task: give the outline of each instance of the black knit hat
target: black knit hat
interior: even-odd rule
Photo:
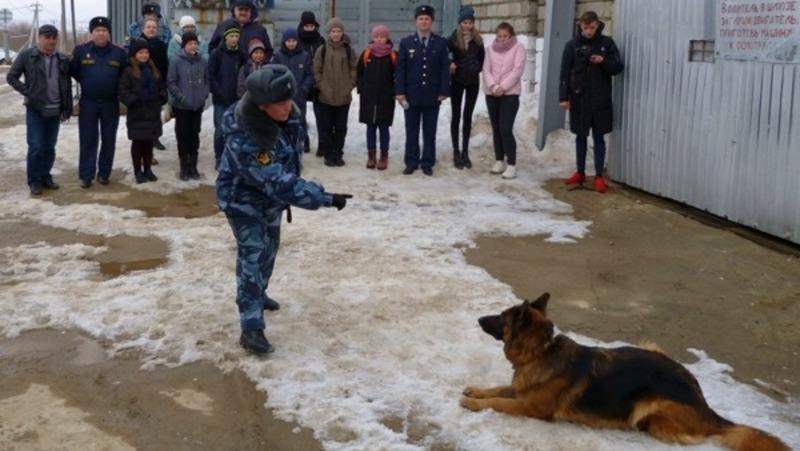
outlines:
[[[422,15],[426,15],[428,16],[433,20],[435,17],[435,9],[432,7],[428,5],[419,5],[415,10],[415,16],[414,14],[415,19]]]
[[[249,75],[246,80],[246,87],[250,100],[257,105],[263,105],[281,102],[287,100],[294,98],[297,91],[296,81],[290,69],[286,66],[275,64],[271,64],[265,66]]]
[[[129,50],[129,56],[134,57],[141,50],[145,49],[149,50],[148,41],[144,39],[140,38],[131,42]]]
[[[314,12],[310,11],[305,11],[301,14],[300,27],[304,27],[306,25],[310,24],[314,24],[318,28],[320,28],[320,24],[317,21]]]
[[[161,17],[161,7],[159,4],[155,3],[145,3],[142,7],[142,16],[149,14],[154,14],[158,16],[159,17]]]
[[[107,17],[99,16],[91,19],[89,25],[90,34],[95,28],[100,27],[106,28],[111,33],[111,22]]]
[[[193,32],[184,32],[181,37],[181,48],[185,48],[185,47],[189,42],[194,41],[199,43],[199,40],[197,34]]]

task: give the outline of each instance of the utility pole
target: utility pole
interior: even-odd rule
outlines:
[[[74,0],[70,0],[71,10],[72,33],[73,39],[73,46],[77,46],[78,45],[77,38],[77,32],[75,14],[75,2]]]
[[[60,36],[61,34],[60,44],[61,52],[65,54],[67,53],[67,38],[68,34],[67,32],[66,9],[66,5],[65,0],[61,0],[61,31]]]
[[[13,14],[11,10],[7,8],[3,8],[0,12],[0,20],[3,24],[2,32],[4,37],[4,46],[5,50],[4,59],[6,64],[10,64],[11,60],[10,49],[10,41],[8,27],[8,23],[13,20]]]
[[[39,23],[39,13],[41,10],[41,5],[38,1],[31,6],[34,12],[34,16],[28,42],[28,47],[34,47],[37,43]]]

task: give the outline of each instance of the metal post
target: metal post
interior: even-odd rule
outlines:
[[[73,46],[77,46],[78,45],[77,38],[77,32],[75,14],[75,4],[74,0],[70,0],[71,10],[72,33],[73,39]]]
[[[10,48],[10,44],[9,33],[7,23],[5,23],[3,32],[4,36],[5,59],[6,64],[11,62]]]
[[[61,52],[66,54],[67,50],[67,40],[66,38],[68,34],[67,32],[66,9],[66,5],[65,0],[61,0],[61,31],[60,35],[61,37],[60,44]]]
[[[575,0],[547,1],[545,20],[545,35],[542,74],[539,103],[539,123],[537,129],[535,143],[538,149],[543,150],[548,132],[563,128],[565,121],[565,113],[559,106],[560,71],[561,59],[564,47],[571,38],[574,28],[575,6]]]

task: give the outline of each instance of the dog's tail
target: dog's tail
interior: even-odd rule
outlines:
[[[719,443],[735,451],[791,451],[791,449],[779,439],[763,431],[744,425],[732,425],[723,427],[716,438]]]

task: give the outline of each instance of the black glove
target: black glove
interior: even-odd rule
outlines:
[[[343,194],[331,193],[333,198],[332,202],[332,206],[337,208],[337,210],[341,210],[345,207],[347,203],[347,199],[353,198],[353,195],[349,194]]]

